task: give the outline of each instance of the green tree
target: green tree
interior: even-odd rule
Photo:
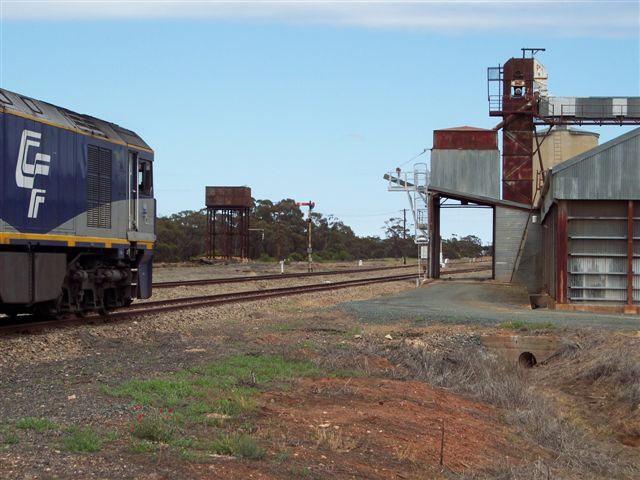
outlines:
[[[155,255],[157,261],[164,262],[171,262],[184,261],[205,254],[205,241],[207,225],[206,213],[206,209],[198,211],[193,211],[189,210],[180,212],[167,217],[158,217],[156,224],[156,229],[157,241]]]
[[[442,248],[443,256],[450,259],[469,258],[481,257],[485,251],[491,247],[483,247],[481,239],[473,235],[469,235],[459,238],[454,235],[449,239],[442,239]]]
[[[404,224],[404,219],[393,217],[385,221],[384,231],[390,247],[388,251],[389,255],[397,258],[409,256],[413,256],[415,252],[415,245],[409,231]]]

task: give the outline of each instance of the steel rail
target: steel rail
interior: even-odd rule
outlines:
[[[138,316],[143,316],[171,311],[184,310],[233,303],[256,301],[265,299],[325,291],[419,278],[414,273],[406,274],[359,279],[337,282],[276,288],[192,297],[138,303],[126,308],[103,315],[92,314],[82,318],[66,318],[62,320],[40,320],[33,316],[18,317],[14,319],[6,319],[0,323],[0,335],[12,333],[30,332],[76,325],[94,324],[98,322],[105,323],[115,320]],[[446,274],[478,272],[491,269],[489,267],[479,267],[477,268],[452,270]]]
[[[231,303],[236,303],[260,300],[264,299],[333,290],[373,284],[405,280],[417,278],[415,274],[403,274],[403,275],[376,277],[338,282],[275,288],[269,289],[220,294],[155,301],[136,304],[123,311],[109,314],[108,318],[128,317],[140,314],[145,315],[175,310],[182,310]]]
[[[407,268],[416,268],[418,265],[401,265],[403,266],[381,267],[366,268],[360,269],[338,270],[319,272],[308,272],[281,274],[273,274],[250,276],[205,279],[178,281],[157,282],[153,284],[153,288],[174,288],[180,286],[187,286],[216,284],[239,283],[267,280],[280,280],[296,278],[319,276],[326,276],[352,274]]]
[[[83,318],[66,318],[62,320],[40,320],[32,316],[13,319],[8,322],[0,325],[0,334],[31,332],[77,325],[91,324],[97,322],[105,323],[122,319],[139,316],[144,316],[171,311],[184,310],[233,303],[256,301],[271,298],[347,288],[374,284],[412,279],[416,278],[416,274],[404,274],[402,275],[377,277],[339,282],[249,291],[156,301],[135,304],[122,310],[112,312],[106,315],[88,315]],[[21,323],[14,323],[17,319]]]

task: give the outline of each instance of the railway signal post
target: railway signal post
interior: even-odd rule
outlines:
[[[296,205],[299,206],[308,206],[307,228],[308,226],[308,245],[307,249],[308,257],[308,272],[313,272],[312,246],[312,220],[311,215],[312,211],[315,206],[315,203],[311,201],[307,202],[297,202]]]

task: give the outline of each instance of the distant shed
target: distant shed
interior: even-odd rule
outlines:
[[[540,212],[541,238],[542,287],[555,299],[557,308],[580,308],[585,305],[595,305],[605,309],[635,313],[640,312],[640,127],[610,141],[553,167],[547,176],[542,192]]]

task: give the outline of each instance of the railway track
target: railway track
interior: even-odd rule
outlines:
[[[283,274],[274,274],[236,277],[218,278],[180,281],[157,282],[153,284],[153,288],[173,288],[181,286],[189,286],[217,284],[240,283],[269,280],[281,280],[319,276],[328,276],[352,274],[372,272],[378,271],[411,268],[416,269],[418,265],[404,265],[400,266],[364,268],[345,270],[340,270],[316,272],[307,272]]]
[[[133,305],[126,310],[109,315],[109,318],[118,318],[115,316],[132,316],[140,314],[146,315],[175,310],[180,310],[232,303],[244,302],[309,293],[347,288],[387,282],[406,280],[416,278],[415,273],[398,275],[379,277],[318,284],[276,288],[192,297],[147,302]]]
[[[390,282],[414,279],[418,276],[413,272],[399,275],[393,275],[315,284],[218,294],[137,303],[127,308],[114,311],[102,316],[92,314],[82,318],[68,317],[55,320],[42,320],[32,316],[21,316],[14,318],[0,318],[0,336],[15,333],[35,333],[51,329],[78,325],[104,323],[134,317],[144,316],[173,311],[193,309],[225,304],[255,301],[265,299],[289,296]],[[311,273],[280,275],[266,275],[255,277],[239,277],[228,279],[215,279],[178,282],[165,282],[167,286],[199,285],[208,284],[241,282],[243,278],[251,281],[326,275],[328,272],[313,272]],[[446,274],[469,273],[490,270],[490,267],[449,270]],[[385,268],[335,272],[329,272],[333,275],[369,271],[389,270]],[[393,268],[416,268],[413,266],[391,267]]]
[[[388,276],[300,286],[286,287],[202,296],[155,301],[135,304],[127,308],[112,312],[107,315],[89,315],[83,318],[66,318],[55,320],[40,320],[31,316],[18,317],[4,321],[0,326],[0,335],[5,335],[13,333],[32,333],[76,325],[103,323],[134,317],[150,315],[172,311],[192,309],[232,303],[236,303],[325,291],[389,282],[407,280],[416,278],[415,273],[392,276]]]
[[[153,288],[173,288],[183,286],[190,286],[252,282],[259,281],[282,280],[318,276],[329,276],[364,273],[379,271],[386,271],[396,269],[404,269],[411,268],[416,269],[417,265],[402,266],[388,267],[380,267],[361,269],[342,270],[319,272],[308,272],[284,274],[276,274],[223,278],[204,279],[194,280],[163,282],[158,282],[153,284]],[[477,272],[491,270],[491,267],[479,267],[475,268],[450,270],[443,270],[440,274],[447,275],[452,274]]]

